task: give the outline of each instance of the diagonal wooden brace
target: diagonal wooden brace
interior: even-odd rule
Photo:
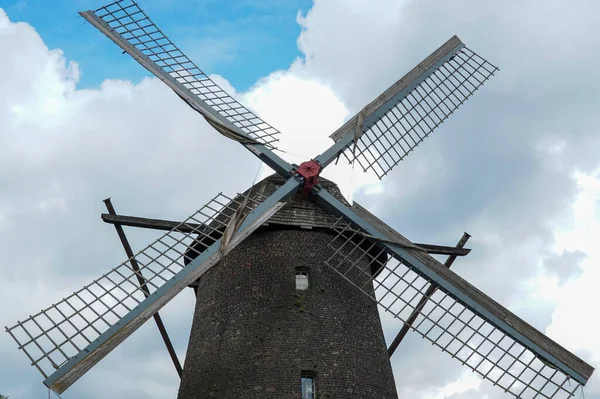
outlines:
[[[147,299],[150,293],[146,284],[146,281],[142,275],[132,250],[121,225],[116,222],[114,225],[121,242],[132,267],[135,272],[141,290]],[[182,374],[182,367],[167,332],[161,317],[157,311],[153,316],[158,329],[163,340],[177,372],[181,379]],[[110,215],[117,215],[109,197],[103,201]]]
[[[410,329],[410,328],[420,313],[429,298],[434,294],[437,289],[437,285],[431,284],[410,315],[388,349],[388,354],[390,358],[395,351]],[[462,249],[470,237],[470,235],[465,232],[455,247],[458,249]],[[444,264],[445,267],[450,268],[458,255],[453,254],[448,257]]]

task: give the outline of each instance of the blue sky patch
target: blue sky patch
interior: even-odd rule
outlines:
[[[223,0],[140,0],[139,4],[160,28],[206,73],[217,73],[225,77],[239,91],[245,91],[260,78],[275,70],[286,69],[295,58],[301,55],[297,48],[296,41],[301,30],[295,19],[299,11],[305,14],[313,3],[309,0]],[[67,59],[77,61],[82,72],[79,88],[96,88],[105,78],[127,79],[135,82],[150,74],[99,32],[85,22],[78,12],[97,8],[105,4],[108,0],[54,0],[50,8],[46,0],[19,0],[3,6],[12,21],[25,21],[34,26],[50,48],[59,48],[63,50]]]

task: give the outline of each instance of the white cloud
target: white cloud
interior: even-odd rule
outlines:
[[[561,228],[557,229],[556,251],[580,251],[588,255],[581,263],[582,273],[575,279],[568,282],[558,291],[555,300],[556,306],[552,315],[552,321],[547,330],[549,335],[567,347],[580,353],[587,355],[585,359],[596,364],[600,363],[600,344],[597,339],[600,332],[600,322],[594,316],[597,312],[597,306],[600,301],[600,297],[596,285],[600,278],[598,266],[600,262],[600,250],[596,239],[600,234],[600,169],[590,174],[577,173],[576,178],[578,183],[579,191],[573,206],[571,225],[567,228]],[[586,395],[600,395],[600,384],[595,377],[586,391]]]

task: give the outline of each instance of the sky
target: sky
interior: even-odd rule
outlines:
[[[297,12],[307,12],[311,4],[309,0],[282,0],[272,1],[228,0],[222,1],[206,0],[181,1],[177,0],[142,1],[143,8],[159,26],[169,27],[169,37],[187,54],[194,59],[202,60],[202,69],[208,73],[217,73],[228,77],[229,82],[238,90],[245,91],[259,78],[267,75],[275,69],[285,68],[301,54],[295,44],[301,28],[295,21]],[[146,71],[119,50],[100,33],[88,26],[78,12],[96,9],[107,3],[90,0],[54,1],[50,7],[45,0],[3,0],[0,4],[13,21],[26,22],[33,26],[49,48],[60,48],[67,59],[76,61],[80,67],[81,74],[78,83],[78,89],[98,87],[108,76],[117,76],[121,79],[137,81],[147,75]]]
[[[337,182],[345,193],[415,242],[454,245],[464,230],[472,234],[470,255],[455,262],[453,270],[593,366],[600,365],[599,325],[597,318],[600,247],[595,243],[600,233],[600,109],[599,24],[600,3],[592,0],[496,1],[337,0],[306,2],[140,0],[140,5],[183,50],[225,88],[283,133],[280,145],[287,160],[301,162],[328,148],[329,134],[455,33],[471,48],[501,68],[499,73],[382,181],[342,164],[323,173]],[[269,174],[245,149],[215,133],[203,119],[75,13],[102,5],[88,0],[45,2],[0,0],[0,215],[0,325],[10,325],[71,293],[120,263],[125,258],[113,228],[100,222],[104,198],[111,197],[118,213],[177,220],[186,217],[220,191],[230,195],[245,190],[259,173]],[[156,330],[149,322],[63,394],[62,398],[173,398],[178,382]],[[411,336],[391,359],[400,397],[469,399],[507,397],[495,387],[481,382],[459,364],[421,340]],[[0,392],[13,398],[40,398],[47,394],[37,373],[7,334],[0,334]],[[185,353],[193,309],[193,294],[185,291],[160,311],[181,359]],[[153,234],[131,228],[126,231],[134,249],[144,246]],[[586,398],[600,399],[600,377],[594,375],[584,390]],[[389,343],[401,324],[383,313],[384,332]]]

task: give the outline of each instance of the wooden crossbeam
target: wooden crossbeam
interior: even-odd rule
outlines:
[[[402,327],[388,349],[388,355],[391,357],[410,329],[410,328],[420,313],[429,298],[434,294],[437,289],[437,285],[431,284],[426,291],[415,308]],[[455,247],[458,249],[463,248],[470,237],[470,235],[465,232]],[[456,255],[450,255],[444,264],[447,268],[451,267],[456,258]]]
[[[113,214],[102,214],[101,217],[104,222],[109,224],[134,227],[168,231],[175,229],[183,233],[191,233],[196,232],[204,226],[198,224],[190,223],[181,224],[180,222],[158,219],[145,218]],[[419,243],[414,244],[424,249],[430,254],[434,255],[459,256],[465,256],[470,253],[471,249]]]
[[[133,270],[135,271],[138,282],[143,293],[147,299],[150,294],[145,279],[142,275],[130,245],[127,239],[121,224],[119,223],[113,223]],[[182,368],[172,343],[169,337],[161,317],[157,311],[153,316],[158,329],[180,379],[182,375]],[[109,197],[103,201],[109,213],[107,216],[116,216],[116,213]]]
[[[177,228],[177,231],[184,233],[190,233],[195,232],[205,226],[193,223],[186,223],[181,226],[181,222],[171,221],[159,219],[154,219],[137,217],[112,214],[102,214],[101,217],[104,222],[109,224],[143,228],[158,230],[170,231]]]

